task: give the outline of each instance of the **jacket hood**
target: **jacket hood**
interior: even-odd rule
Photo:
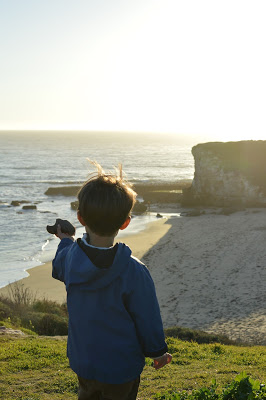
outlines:
[[[72,251],[67,253],[66,260],[65,280],[66,290],[71,285],[85,284],[89,283],[87,290],[93,290],[105,287],[118,277],[122,273],[125,271],[129,263],[131,255],[131,251],[129,247],[122,243],[118,243],[117,251],[112,265],[107,268],[99,268],[94,265],[89,258],[76,242],[72,246]]]

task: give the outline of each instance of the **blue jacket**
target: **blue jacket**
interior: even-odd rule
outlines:
[[[53,262],[53,277],[65,283],[67,294],[67,303],[69,315],[68,347],[67,354],[70,362],[70,366],[77,375],[86,379],[93,379],[106,383],[119,384],[131,381],[137,378],[141,373],[145,364],[145,356],[155,358],[167,351],[158,302],[153,281],[145,265],[131,255],[131,250],[124,243],[119,243],[113,263],[109,268],[99,268],[94,265],[77,243],[67,239],[62,239]]]

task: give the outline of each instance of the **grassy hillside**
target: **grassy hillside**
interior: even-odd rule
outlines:
[[[185,399],[192,390],[200,389],[205,386],[210,387],[215,377],[218,386],[216,392],[221,392],[224,387],[232,382],[238,374],[244,371],[250,376],[261,383],[266,381],[266,348],[257,346],[247,347],[217,344],[200,344],[193,342],[185,342],[175,338],[169,337],[167,339],[169,350],[173,355],[173,363],[160,370],[156,371],[152,368],[152,360],[148,359],[142,377],[138,400],[165,399]],[[69,400],[77,398],[77,382],[75,374],[70,370],[66,356],[66,337],[55,338],[38,336],[31,336],[23,338],[14,338],[3,335],[0,339],[0,398],[7,400],[15,399],[20,400]],[[193,395],[193,399],[214,399],[219,397],[207,397],[207,391],[202,390]],[[266,392],[258,397],[250,397],[250,399],[266,399]],[[183,397],[178,397],[172,393],[184,391]],[[228,397],[228,400],[238,399],[238,397]],[[248,397],[239,397],[244,400]]]
[[[75,374],[70,370],[66,354],[66,336],[51,337],[37,335],[67,335],[68,326],[66,304],[61,305],[47,300],[35,300],[33,294],[18,283],[11,291],[8,298],[0,297],[0,325],[16,329],[20,329],[31,335],[17,338],[10,336],[0,336],[0,399],[9,400],[60,400],[77,398],[77,380]],[[220,400],[217,393],[222,393],[224,387],[244,371],[250,376],[259,381],[253,385],[259,388],[261,383],[266,381],[266,347],[248,347],[241,344],[236,345],[224,336],[212,335],[186,328],[174,327],[165,330],[169,351],[173,356],[173,363],[156,372],[152,366],[152,360],[148,359],[142,377],[138,400],[164,399],[173,400]],[[222,397],[221,400],[246,400],[248,396],[244,397]],[[243,378],[241,382],[246,395],[250,383]],[[214,378],[217,382],[218,388],[212,387],[209,391],[202,388],[211,386]],[[266,399],[266,392],[255,397],[249,397],[249,399]],[[236,381],[230,391],[235,390],[235,385],[240,385]],[[193,390],[199,390],[189,397]],[[183,391],[183,395],[176,394]]]

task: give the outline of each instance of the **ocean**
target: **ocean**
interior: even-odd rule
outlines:
[[[181,180],[189,180],[193,178],[194,170],[194,160],[190,150],[196,143],[170,135],[135,134],[131,133],[118,134],[112,133],[64,132],[50,132],[0,132],[0,287],[6,286],[7,284],[28,276],[27,270],[52,259],[59,240],[46,232],[46,225],[53,225],[56,218],[67,219],[77,227],[76,237],[83,235],[84,229],[77,221],[76,212],[71,209],[70,202],[75,200],[75,197],[53,196],[47,196],[44,192],[50,187],[82,184],[88,177],[89,173],[94,172],[87,159],[95,160],[101,164],[106,171],[113,171],[115,166],[121,163],[128,180],[135,183],[175,182]],[[134,218],[125,233],[131,234],[145,228],[147,222],[157,219],[154,214]],[[19,206],[11,206],[11,201],[23,201],[36,205],[37,210],[24,210],[23,207],[26,203]]]

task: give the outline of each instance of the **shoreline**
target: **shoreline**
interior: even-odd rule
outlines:
[[[230,339],[252,344],[266,345],[265,283],[266,279],[266,208],[246,209],[229,215],[222,213],[216,208],[205,208],[203,213],[189,213],[189,209],[182,208],[177,204],[151,204],[151,211],[161,213],[170,213],[169,218],[161,218],[149,224],[145,230],[133,235],[126,236],[120,239],[130,246],[133,254],[147,265],[155,284],[164,327],[180,326],[228,336]],[[66,298],[64,284],[51,278],[51,262],[28,270],[30,276],[19,281],[35,290],[39,290],[40,297],[64,302]],[[171,217],[171,213],[175,214],[181,212],[185,217]],[[7,290],[7,287],[0,289],[0,294]]]
[[[43,299],[43,298],[61,303],[66,302],[66,294],[65,287],[63,283],[52,278],[52,260],[40,265],[36,266],[26,270],[29,276],[25,277],[0,288],[0,295],[8,296],[9,292],[9,288],[17,284],[23,284],[25,288],[29,288],[31,292],[35,295],[37,299]],[[131,249],[134,256],[141,259],[148,249],[155,245],[167,231],[169,228],[167,225],[167,218],[162,218],[148,223],[145,229],[134,234],[130,234],[120,237],[119,236],[115,242],[124,241]]]

